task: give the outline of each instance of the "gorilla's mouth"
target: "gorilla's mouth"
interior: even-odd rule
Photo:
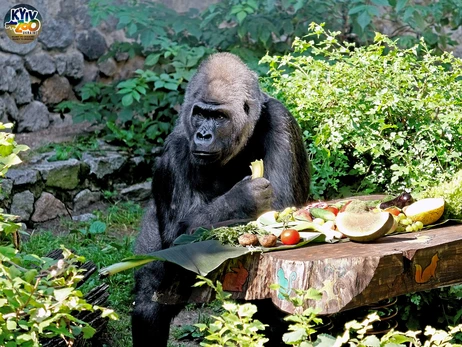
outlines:
[[[218,151],[213,152],[205,151],[193,151],[192,153],[195,159],[201,162],[212,162],[216,160],[220,157],[220,152]]]

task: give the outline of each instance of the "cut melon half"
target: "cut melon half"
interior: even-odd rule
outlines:
[[[405,208],[404,212],[406,216],[413,220],[414,222],[419,221],[423,223],[423,225],[428,225],[436,222],[443,215],[445,203],[443,198],[425,198],[413,203]]]
[[[338,230],[339,231],[353,241],[362,242],[369,242],[377,239],[385,235],[385,234],[393,232],[397,227],[397,223],[393,215],[388,212],[368,212],[362,213],[342,212],[337,215],[335,222]]]

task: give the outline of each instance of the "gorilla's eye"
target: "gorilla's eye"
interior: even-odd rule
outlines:
[[[215,119],[222,120],[226,118],[226,117],[223,113],[219,112],[218,111],[215,115]]]
[[[249,111],[249,106],[246,101],[244,104],[244,107],[243,107],[246,114],[248,115]]]

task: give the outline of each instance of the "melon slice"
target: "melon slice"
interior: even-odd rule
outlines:
[[[393,215],[388,212],[368,212],[362,213],[346,212],[342,212],[337,215],[335,222],[338,230],[339,231],[353,241],[362,242],[369,242],[377,239],[385,235],[385,234],[393,232],[397,227],[397,223]]]
[[[423,225],[428,225],[433,223],[440,219],[444,212],[445,203],[443,198],[425,198],[427,199],[422,199],[408,206],[404,211],[407,217],[413,220],[414,222],[419,221],[423,223]]]

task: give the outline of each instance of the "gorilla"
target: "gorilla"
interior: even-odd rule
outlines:
[[[310,178],[309,165],[300,129],[294,118],[280,102],[262,92],[259,86],[257,76],[235,55],[228,53],[217,53],[202,62],[197,71],[188,84],[178,120],[173,131],[166,139],[163,152],[156,162],[153,175],[152,198],[144,216],[140,233],[135,243],[135,254],[145,254],[170,247],[179,234],[192,232],[195,228],[228,220],[255,218],[264,211],[292,206],[301,206],[308,201]],[[195,278],[193,274],[173,264],[161,262],[152,262],[135,271],[135,303],[132,315],[133,346],[166,346],[171,320],[181,309],[183,305],[168,305],[156,302],[156,292],[176,279],[180,283],[175,287],[180,297],[187,298]],[[265,169],[264,178],[250,179],[250,163],[258,159],[263,159]]]

